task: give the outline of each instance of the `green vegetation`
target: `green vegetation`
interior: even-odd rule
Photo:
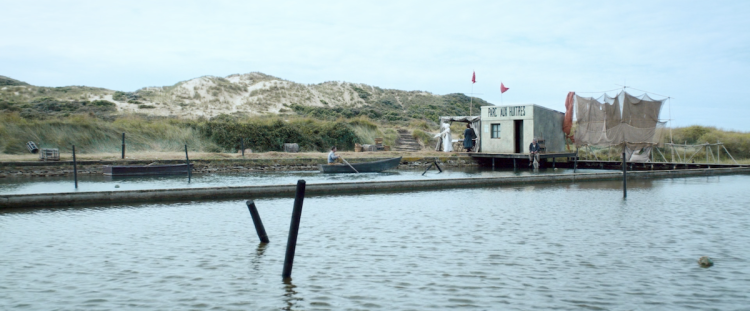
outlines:
[[[20,116],[26,119],[45,119],[57,116],[67,116],[73,114],[80,114],[84,113],[98,116],[105,117],[116,111],[116,105],[111,102],[103,100],[96,100],[92,101],[82,100],[61,100],[51,97],[39,97],[27,102],[19,102],[14,100],[0,99],[0,111],[5,113],[14,112],[20,113]]]
[[[234,150],[239,149],[241,139],[245,139],[245,145],[257,151],[283,151],[283,143],[298,143],[301,151],[327,151],[333,144],[344,150],[351,150],[359,140],[353,128],[345,122],[336,122],[322,121],[306,118],[302,119],[284,120],[277,118],[251,118],[239,120],[223,115],[210,121],[197,124],[202,134],[225,150]]]
[[[79,114],[66,117],[61,116],[45,119],[27,119],[16,113],[2,113],[0,117],[0,152],[8,154],[16,154],[27,153],[25,145],[27,141],[34,141],[41,148],[58,148],[62,151],[70,152],[72,144],[76,146],[77,152],[86,153],[119,152],[121,144],[121,133],[127,133],[128,149],[132,151],[181,151],[186,143],[192,150],[215,151],[222,151],[216,144],[200,135],[200,131],[188,122],[172,119],[157,119],[140,116],[124,116],[112,121],[102,119],[85,114]]]
[[[0,87],[5,86],[22,86],[29,85],[29,84],[24,82],[0,75]]]
[[[283,151],[283,143],[298,143],[302,151],[327,151],[333,144],[344,150],[352,150],[355,143],[361,142],[354,129],[370,127],[365,119],[349,123],[342,121],[320,121],[307,118],[284,120],[277,118],[241,118],[225,115],[209,120],[185,120],[134,115],[121,116],[112,120],[107,120],[86,114],[50,117],[46,119],[26,118],[16,112],[7,112],[0,115],[0,152],[8,154],[26,153],[25,142],[34,140],[40,148],[58,148],[63,151],[69,151],[73,144],[81,153],[119,152],[121,143],[121,133],[127,133],[128,148],[132,151],[180,151],[186,143],[191,150],[210,152],[233,152],[239,148],[240,138],[244,138],[246,146],[257,151]]]
[[[750,133],[746,133],[733,131],[726,131],[712,127],[696,126],[698,125],[672,129],[672,141],[676,144],[681,144],[685,143],[695,145],[700,144],[721,142],[735,159],[746,159],[750,158]],[[670,141],[668,130],[663,133],[664,137],[663,141],[668,142]],[[695,156],[701,159],[705,159],[705,153],[701,152]],[[715,147],[712,147],[714,153],[716,152]]]

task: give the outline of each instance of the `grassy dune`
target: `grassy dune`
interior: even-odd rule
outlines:
[[[244,139],[245,147],[257,152],[283,151],[283,143],[299,143],[301,152],[325,152],[334,144],[342,150],[353,150],[354,143],[373,144],[376,137],[383,137],[385,145],[393,145],[398,137],[396,129],[361,116],[353,119],[340,119],[333,121],[320,120],[304,117],[240,117],[224,116],[207,120],[197,120],[127,115],[104,119],[93,115],[81,114],[40,119],[25,119],[16,112],[0,113],[0,153],[8,155],[27,155],[26,142],[33,141],[41,148],[57,148],[64,153],[69,153],[74,144],[78,154],[104,154],[121,152],[122,133],[126,133],[127,153],[166,152],[178,152],[184,150],[185,144],[193,152],[220,153],[235,153],[240,147],[240,139]],[[421,124],[422,129],[429,130],[429,124]]]
[[[220,149],[216,144],[200,134],[197,129],[184,122],[173,120],[151,120],[141,117],[129,116],[121,117],[111,122],[86,115],[78,115],[42,120],[30,120],[22,118],[16,113],[5,113],[0,115],[0,150],[6,154],[20,154],[28,152],[25,145],[27,141],[33,141],[41,148],[59,148],[61,152],[69,152],[72,146],[76,145],[77,152],[87,153],[115,152],[120,150],[122,141],[122,133],[126,133],[127,146],[129,151],[178,151],[183,149],[186,144],[193,150],[210,151],[219,151]]]

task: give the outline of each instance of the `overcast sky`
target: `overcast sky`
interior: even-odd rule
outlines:
[[[317,83],[334,80],[368,84],[385,88],[428,91],[437,94],[472,93],[471,74],[476,70],[477,80],[472,91],[493,104],[535,103],[562,111],[568,90],[587,96],[600,96],[602,91],[630,87],[672,97],[671,108],[663,109],[662,119],[668,119],[670,109],[674,127],[697,124],[750,132],[750,87],[745,85],[750,81],[750,1],[421,1],[162,1],[20,1],[0,0],[0,74],[41,86],[85,85],[127,91],[149,86],[163,86],[205,75],[221,76],[257,71],[300,83]],[[499,87],[501,82],[511,89],[501,97]],[[635,96],[644,92],[631,90]]]

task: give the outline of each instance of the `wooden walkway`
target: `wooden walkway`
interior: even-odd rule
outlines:
[[[462,155],[468,156],[478,160],[489,160],[494,169],[496,160],[497,159],[503,161],[512,160],[514,169],[519,166],[518,160],[523,160],[520,162],[528,164],[529,157],[529,153],[484,153],[481,152],[477,153],[459,153]],[[566,158],[566,162],[571,162],[576,156],[576,152],[569,152],[565,153],[539,153],[540,166],[544,162],[550,162],[551,158],[552,167],[556,168],[556,158]]]

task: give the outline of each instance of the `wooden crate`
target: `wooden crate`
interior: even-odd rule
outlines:
[[[58,161],[60,160],[59,151],[57,148],[53,149],[49,148],[44,148],[39,151],[39,160],[42,161]]]
[[[284,143],[284,152],[291,153],[295,153],[299,152],[299,145],[296,143]]]

